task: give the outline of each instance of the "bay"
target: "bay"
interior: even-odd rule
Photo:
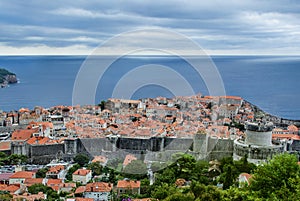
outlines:
[[[222,78],[227,95],[232,95],[239,96],[256,105],[268,113],[281,117],[291,119],[300,119],[300,84],[299,80],[300,70],[300,56],[212,56],[212,59]],[[19,83],[11,85],[9,87],[0,89],[0,110],[8,111],[13,110],[17,110],[22,107],[33,108],[36,106],[50,107],[56,105],[72,105],[72,96],[75,79],[80,69],[85,62],[86,56],[0,56],[0,66],[7,69],[12,72],[16,73],[19,79]],[[174,70],[183,77],[192,87],[195,93],[201,93],[208,96],[207,87],[202,79],[186,61],[178,57],[170,56],[130,56],[118,59],[106,70],[104,76],[100,79],[94,99],[96,103],[111,97],[113,89],[120,79],[129,72],[138,67],[145,65],[154,64],[168,67]],[[173,96],[172,92],[164,86],[157,85],[154,80],[153,84],[142,86],[131,95],[133,99],[162,96],[171,97]],[[167,74],[163,74],[159,79],[164,79],[176,86],[177,82]],[[87,84],[92,74],[86,76]]]

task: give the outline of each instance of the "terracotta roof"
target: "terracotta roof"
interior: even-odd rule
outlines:
[[[237,100],[242,100],[242,98],[237,96],[220,96],[220,98],[232,99]]]
[[[46,196],[45,195],[44,193],[40,192],[37,194],[28,194],[26,193],[22,195],[15,195],[13,196],[13,200],[22,200],[24,199],[28,201],[43,200],[44,200]]]
[[[30,110],[27,108],[23,108],[19,109],[20,114],[21,113],[28,112],[29,114]]]
[[[26,178],[24,183],[26,186],[30,186],[34,184],[40,183],[41,185],[43,182],[43,178]]]
[[[101,156],[95,156],[93,160],[91,161],[94,162],[98,162],[105,163],[107,161],[107,157],[103,156],[99,155]]]
[[[18,185],[8,185],[10,186],[6,186],[8,187],[3,190],[6,191],[10,191],[8,192],[13,193],[16,192],[19,188],[20,190],[20,186]]]
[[[62,180],[60,179],[48,179],[47,184],[47,186],[51,185],[55,185],[63,183],[62,182]]]
[[[289,125],[288,128],[289,132],[290,131],[298,132],[299,129],[294,125]]]
[[[77,170],[72,174],[74,175],[78,175],[85,176],[91,172],[91,170],[83,169],[79,169]]]
[[[50,140],[50,138],[46,137],[32,137],[26,141],[28,142],[26,143],[31,144],[41,144],[39,145],[44,144]]]
[[[85,192],[110,192],[112,190],[113,186],[113,184],[102,182],[95,182],[93,183],[88,183],[86,186]]]
[[[9,141],[1,141],[0,144],[0,150],[10,150],[11,148],[11,142]]]
[[[7,185],[5,184],[0,184],[0,191],[4,191],[7,187]]]
[[[247,173],[242,173],[239,175],[239,179],[240,178],[244,177],[247,183],[250,184],[250,183],[249,179],[253,176]]]
[[[85,192],[85,188],[87,187],[83,186],[80,186],[75,190],[75,194],[80,194]]]
[[[64,170],[64,166],[62,165],[56,165],[58,166],[54,166],[49,169],[47,173],[57,174],[62,170]]]
[[[241,173],[240,176],[242,176],[246,178],[248,180],[253,176],[247,173]]]
[[[60,186],[60,188],[72,188],[76,187],[76,183],[61,183]]]
[[[126,166],[134,160],[138,160],[137,159],[134,155],[130,154],[126,155],[126,156],[123,162],[123,165]]]
[[[34,128],[36,129],[27,129],[17,130],[12,133],[11,141],[12,140],[25,140],[29,139],[32,135],[34,133],[38,132],[38,128]]]
[[[53,123],[51,122],[30,122],[31,127],[33,124],[33,126],[37,126],[42,125],[44,129],[48,127],[51,128],[53,128]]]
[[[300,136],[295,134],[272,134],[272,138],[288,139],[298,140],[300,140]]]
[[[117,184],[117,188],[130,188],[128,189],[136,188],[140,188],[140,181],[126,180],[119,180]]]
[[[35,176],[35,172],[25,171],[21,171],[14,173],[11,177],[10,175],[10,179],[19,178],[25,178],[23,179],[30,178],[34,178]]]
[[[75,201],[94,201],[94,199],[92,198],[75,198]]]

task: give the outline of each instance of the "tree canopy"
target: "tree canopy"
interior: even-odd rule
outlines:
[[[251,182],[250,189],[256,192],[259,197],[266,198],[272,198],[282,200],[286,200],[287,197],[295,197],[295,196],[299,198],[300,194],[300,168],[297,162],[297,158],[295,155],[283,154],[275,155],[273,159],[263,165],[259,166],[254,173],[253,178]]]
[[[73,160],[82,167],[88,164],[89,162],[89,157],[87,155],[83,154],[77,154],[74,158]]]

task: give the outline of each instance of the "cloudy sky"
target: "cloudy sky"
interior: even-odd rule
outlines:
[[[97,47],[116,35],[135,30],[154,29],[167,29],[183,35],[196,42],[209,54],[283,54],[298,55],[300,51],[300,5],[297,0],[270,1],[258,0],[244,1],[236,0],[188,1],[176,0],[172,1],[164,0],[159,1],[147,0],[110,1],[100,0],[84,0],[44,1],[0,0],[0,55],[52,54],[56,55],[63,54],[78,54],[85,55],[89,54]]]

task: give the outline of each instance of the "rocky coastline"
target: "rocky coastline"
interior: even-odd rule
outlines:
[[[5,69],[1,68],[0,69],[0,88],[4,88],[8,86],[10,84],[14,84],[18,82],[18,80],[16,74],[13,73]]]
[[[249,103],[253,109],[256,118],[262,118],[266,120],[266,121],[270,121],[274,123],[275,126],[282,127],[287,127],[289,125],[293,124],[298,127],[300,127],[300,120],[298,120],[288,119],[276,116],[268,113],[263,110],[257,106],[253,104],[248,101],[244,100],[244,102]]]

